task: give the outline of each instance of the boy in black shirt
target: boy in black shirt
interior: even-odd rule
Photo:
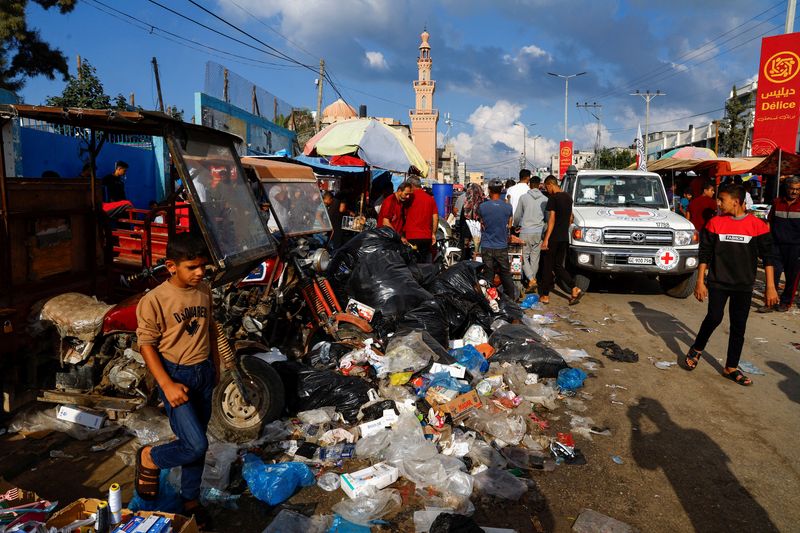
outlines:
[[[540,288],[540,301],[545,304],[549,304],[549,293],[554,287],[556,275],[571,290],[569,305],[578,304],[585,293],[576,285],[574,279],[565,266],[566,257],[569,247],[569,227],[573,220],[571,195],[562,191],[555,176],[550,175],[545,180],[544,185],[549,197],[545,209],[548,213],[548,221],[546,231],[541,244],[541,250],[543,254],[543,263],[542,282]]]
[[[709,297],[709,308],[696,339],[685,359],[686,368],[691,371],[696,367],[710,337],[723,318],[725,305],[729,299],[730,330],[726,364],[723,373],[725,377],[741,385],[751,385],[753,381],[737,369],[741,354],[759,257],[764,259],[766,283],[765,297],[767,305],[775,305],[778,300],[773,273],[772,240],[768,226],[762,221],[745,211],[745,190],[740,184],[722,186],[718,195],[718,204],[722,214],[711,219],[702,232],[699,254],[698,278],[694,294],[700,302]],[[709,274],[707,287],[704,275],[708,269]]]

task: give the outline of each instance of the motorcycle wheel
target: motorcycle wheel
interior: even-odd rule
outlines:
[[[209,433],[219,440],[236,443],[243,443],[257,439],[260,435],[263,426],[277,419],[282,414],[285,404],[285,396],[284,387],[279,375],[270,365],[254,357],[246,357],[241,364],[241,376],[245,387],[252,401],[252,405],[245,402],[231,372],[225,372],[214,391],[212,401],[212,413],[209,425]]]

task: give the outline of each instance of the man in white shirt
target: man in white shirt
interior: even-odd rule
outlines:
[[[531,171],[527,169],[521,169],[519,173],[519,180],[517,184],[507,189],[506,194],[506,201],[511,204],[512,212],[516,211],[519,200],[522,195],[527,193],[530,189],[529,182],[531,175]]]

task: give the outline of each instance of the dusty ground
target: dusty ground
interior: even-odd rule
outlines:
[[[599,426],[609,426],[612,436],[595,436],[592,442],[577,440],[589,463],[584,466],[561,466],[553,472],[534,473],[536,486],[519,505],[477,499],[476,521],[485,526],[514,527],[521,531],[568,531],[582,508],[591,508],[648,531],[793,531],[800,522],[800,475],[794,447],[800,440],[800,353],[789,344],[798,340],[798,314],[751,315],[743,360],[752,362],[767,375],[753,377],[755,384],[748,389],[719,377],[727,342],[724,324],[714,336],[698,369],[691,373],[674,366],[662,371],[654,366],[653,361],[678,361],[694,337],[706,308],[695,300],[674,300],[660,294],[656,282],[638,279],[619,279],[595,284],[579,307],[567,308],[557,296],[546,312],[570,314],[595,331],[585,332],[563,320],[553,327],[570,335],[554,343],[561,347],[582,348],[604,363],[587,381],[584,391],[592,395],[586,413]],[[113,452],[89,454],[87,445],[56,434],[40,440],[0,438],[0,474],[21,486],[65,503],[82,496],[97,496],[113,481],[123,482],[126,497],[130,494],[132,469],[125,466]],[[245,497],[238,512],[221,510],[217,514],[218,531],[261,532],[275,511]],[[291,499],[290,504],[324,511],[342,496],[339,492],[328,494],[313,486]],[[639,363],[617,363],[601,357],[596,341],[613,340],[640,353]],[[393,518],[390,530],[412,531],[410,509]],[[569,428],[563,407],[549,415],[555,418],[552,431]],[[47,455],[52,448],[76,455],[77,459],[52,459]],[[624,464],[614,463],[611,456],[619,456]]]

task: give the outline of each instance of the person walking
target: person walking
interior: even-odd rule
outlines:
[[[717,207],[717,202],[714,198],[714,185],[710,182],[706,182],[703,187],[701,195],[694,198],[689,202],[688,211],[688,218],[694,225],[699,233],[716,213]]]
[[[437,207],[434,198],[421,188],[421,179],[417,176],[412,176],[407,181],[412,185],[412,192],[406,212],[406,219],[402,234],[412,246],[416,247],[417,254],[419,263],[432,263],[432,248],[436,241],[436,234],[439,219]]]
[[[101,181],[104,191],[104,200],[108,203],[120,202],[127,200],[125,185],[126,175],[129,165],[124,161],[120,160],[115,162],[115,168],[113,172],[103,177]]]
[[[478,247],[480,240],[480,216],[478,212],[478,207],[486,200],[484,192],[481,186],[476,183],[470,183],[463,194],[464,202],[459,208],[459,226],[460,232],[459,243],[459,247],[462,251],[462,260],[471,260],[473,255],[473,249]]]
[[[522,254],[522,263],[523,273],[527,280],[527,290],[532,293],[537,287],[537,275],[539,268],[540,251],[544,227],[544,216],[546,205],[548,200],[539,189],[541,179],[537,175],[529,179],[529,187],[527,193],[521,196],[514,211],[514,226],[520,228],[519,237],[523,241]]]
[[[531,176],[531,171],[527,169],[521,169],[519,172],[519,181],[512,186],[508,187],[506,194],[506,200],[510,203],[513,212],[516,212],[518,204],[520,198],[530,190],[529,183]]]
[[[541,250],[544,254],[543,263],[542,284],[540,288],[540,301],[545,304],[550,303],[549,295],[555,284],[556,275],[571,291],[569,305],[574,305],[580,302],[585,292],[575,285],[574,279],[564,266],[569,245],[569,228],[573,218],[572,213],[572,199],[568,193],[562,191],[555,176],[549,174],[544,183],[548,198],[546,209],[548,220],[546,232],[541,245]]]
[[[759,258],[764,261],[766,280],[765,298],[767,305],[777,304],[778,297],[774,281],[772,237],[768,225],[745,211],[745,190],[740,184],[729,184],[720,189],[718,201],[721,215],[712,218],[702,232],[699,253],[698,277],[694,294],[701,303],[708,297],[708,310],[695,340],[685,358],[686,370],[695,370],[710,337],[723,320],[725,304],[729,302],[729,313],[730,329],[726,360],[723,376],[740,385],[751,385],[753,381],[738,370]],[[708,275],[707,286],[705,278],[706,271]]]
[[[510,204],[502,200],[503,184],[500,180],[493,180],[489,185],[490,200],[481,203],[478,209],[482,224],[481,242],[480,247],[482,260],[485,266],[485,272],[490,284],[493,284],[495,273],[499,275],[506,296],[512,299],[516,299],[516,290],[511,272],[508,251],[509,230],[511,226],[513,212]]]
[[[775,199],[768,215],[769,226],[777,254],[775,264],[774,285],[778,287],[781,271],[785,277],[784,289],[781,294],[779,303],[775,306],[765,305],[759,308],[756,312],[765,313],[773,311],[786,312],[792,305],[800,280],[800,200],[800,176],[790,176],[785,179],[781,195]]]
[[[199,502],[200,488],[208,442],[206,433],[212,410],[212,396],[216,381],[219,356],[216,347],[216,334],[211,313],[212,300],[210,287],[203,280],[208,257],[203,242],[188,233],[180,233],[171,238],[167,247],[165,264],[171,277],[143,296],[137,306],[137,335],[139,348],[148,370],[157,384],[158,392],[176,439],[156,446],[147,445],[139,449],[136,459],[135,489],[144,500],[157,500],[159,491],[159,476],[162,469],[181,467],[181,495],[187,515],[195,515],[202,530],[208,528],[208,516]]]

